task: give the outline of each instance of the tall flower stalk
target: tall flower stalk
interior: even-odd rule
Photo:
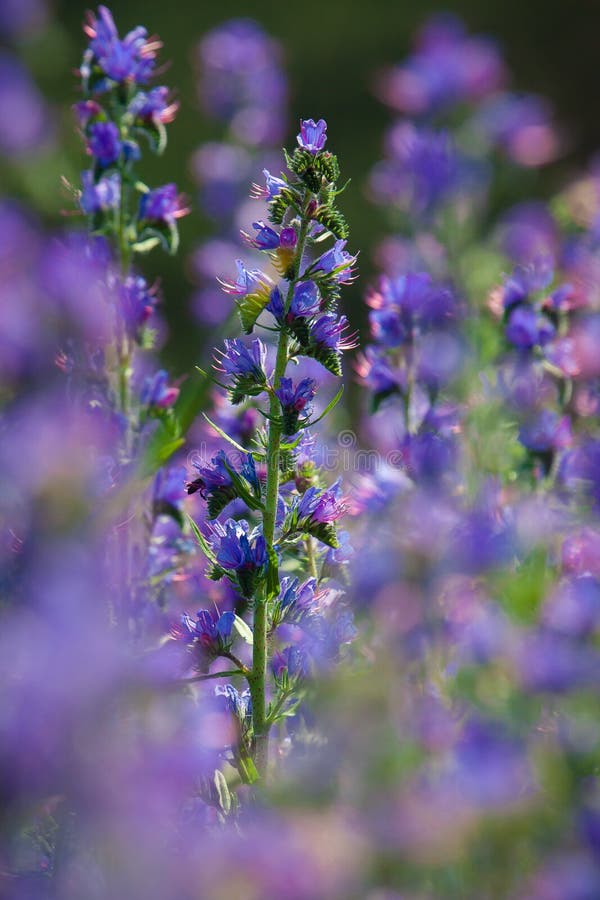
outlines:
[[[267,348],[256,338],[249,347],[240,339],[226,341],[217,366],[227,376],[230,399],[235,405],[249,398],[268,397],[268,409],[261,410],[268,423],[257,448],[245,455],[240,469],[223,453],[208,464],[197,464],[198,477],[188,485],[190,492],[201,491],[208,503],[208,519],[215,519],[233,499],[242,500],[260,520],[253,529],[248,521],[215,520],[207,538],[197,529],[197,537],[212,564],[212,578],[227,577],[252,609],[252,667],[238,670],[247,680],[251,703],[251,734],[249,748],[258,776],[267,772],[269,733],[274,722],[292,714],[299,701],[300,681],[321,656],[325,642],[330,655],[354,635],[352,627],[338,628],[341,608],[337,595],[320,608],[317,591],[324,581],[323,563],[327,552],[339,546],[334,523],[346,510],[338,485],[325,489],[316,465],[301,462],[301,448],[307,443],[306,432],[316,420],[311,416],[317,381],[306,377],[296,383],[286,375],[289,365],[311,357],[339,378],[341,374],[341,352],[355,344],[346,334],[347,319],[335,313],[341,285],[351,280],[355,258],[345,250],[348,228],[336,204],[339,170],[336,157],[325,149],[327,125],[324,121],[303,120],[294,153],[285,155],[290,176],[275,177],[265,169],[265,187],[254,185],[253,196],[267,200],[270,224],[254,222],[255,236],[244,233],[245,242],[267,254],[282,281],[277,285],[264,271],[247,269],[242,260],[237,260],[237,279],[221,282],[225,291],[234,296],[245,333],[264,326],[276,334],[275,366],[270,373],[267,368]],[[274,654],[278,626],[291,618],[319,621],[317,642],[309,627],[305,641]],[[300,588],[297,580],[279,576],[283,568],[313,576]],[[269,311],[275,325],[263,326],[262,313]],[[334,244],[323,252],[322,243],[333,238]],[[274,685],[268,681],[269,661],[273,672]],[[333,631],[338,638],[336,649],[331,649]],[[237,623],[243,633],[249,626]]]

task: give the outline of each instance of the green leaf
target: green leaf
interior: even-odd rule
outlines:
[[[135,253],[146,254],[161,244],[161,239],[155,236],[156,237],[150,237],[139,241],[133,244],[132,249]]]
[[[237,300],[236,304],[244,332],[249,335],[252,332],[257,320],[269,302],[269,292],[265,292],[249,294]]]
[[[242,618],[235,614],[234,626],[238,632],[239,636],[248,644],[252,646],[253,644],[253,632],[249,626]]]
[[[198,543],[207,558],[215,568],[220,569],[220,567],[214,554],[210,546],[200,531],[196,523],[189,513],[185,515],[190,525]]]
[[[343,394],[344,390],[343,384],[334,397],[319,416],[304,425],[304,428],[311,427],[319,422],[327,416],[335,407],[339,402]]]
[[[206,413],[202,413],[203,417],[207,422],[215,431],[218,434],[235,448],[243,454],[246,455],[250,452],[239,444],[210,419]]]

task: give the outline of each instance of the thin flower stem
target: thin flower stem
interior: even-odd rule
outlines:
[[[252,673],[248,679],[251,696],[255,747],[255,764],[260,776],[264,778],[267,772],[269,731],[271,723],[267,717],[265,692],[267,665],[267,633],[268,629],[267,598],[264,594],[255,600],[253,635],[253,662]],[[263,533],[269,552],[273,549],[280,474],[280,459],[282,435],[281,406],[275,393],[286,370],[288,362],[288,336],[283,327],[280,332],[273,381],[273,390],[270,395],[268,439],[267,450],[267,479],[263,525]],[[290,305],[295,285],[298,280],[308,232],[309,218],[303,214],[294,262],[293,277],[290,281],[286,299],[286,312]]]
[[[316,560],[315,549],[313,540],[311,536],[307,536],[305,543],[307,555],[307,559],[311,576],[318,582],[319,578]]]

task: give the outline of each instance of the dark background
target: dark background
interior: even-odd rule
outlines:
[[[182,105],[177,120],[169,129],[169,147],[163,159],[149,162],[146,174],[152,184],[173,180],[195,200],[188,165],[190,154],[203,141],[220,135],[217,127],[203,119],[196,96],[193,61],[194,47],[202,34],[227,18],[250,15],[284,45],[291,88],[291,115],[289,141],[293,142],[299,117],[327,118],[331,148],[338,152],[344,176],[353,179],[341,202],[352,229],[351,248],[361,250],[361,279],[347,292],[346,308],[357,325],[362,325],[362,297],[373,272],[368,251],[385,225],[380,213],[365,199],[364,185],[368,169],[379,156],[382,133],[390,115],[370,93],[374,75],[381,67],[399,60],[409,51],[414,31],[431,12],[446,10],[461,15],[470,31],[486,33],[498,39],[512,74],[512,87],[544,94],[552,100],[569,137],[567,152],[561,162],[529,179],[527,191],[545,197],[600,147],[600,4],[594,0],[468,0],[443,4],[410,0],[373,0],[356,6],[341,0],[272,3],[256,0],[252,4],[228,0],[209,4],[191,0],[119,0],[110,5],[121,33],[140,23],[164,40],[162,60],[170,63],[162,81],[175,88]],[[182,224],[182,247],[174,261],[154,254],[148,259],[147,274],[160,274],[165,292],[165,309],[173,329],[166,351],[167,361],[178,374],[196,362],[204,338],[197,324],[192,325],[187,310],[190,287],[183,262],[187,253],[211,227],[196,209]],[[77,66],[84,43],[81,25],[88,4],[80,0],[55,3],[55,32],[43,59],[43,50],[35,61],[41,86],[56,103],[66,108],[77,98],[73,68]],[[74,137],[68,156],[77,163],[77,144]],[[65,112],[66,133],[69,113]]]

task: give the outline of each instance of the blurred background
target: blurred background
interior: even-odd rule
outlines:
[[[363,295],[375,272],[369,251],[386,227],[384,214],[366,198],[365,184],[370,167],[380,155],[382,136],[391,114],[373,95],[373,82],[379,70],[401,60],[410,49],[415,31],[432,12],[449,11],[462,17],[469,32],[488,34],[499,42],[512,75],[512,88],[547,95],[568,138],[562,158],[551,166],[526,172],[527,183],[516,186],[520,195],[546,197],[600,148],[600,79],[597,72],[600,37],[600,3],[595,0],[527,0],[497,0],[438,3],[412,0],[401,4],[387,0],[375,0],[353,9],[341,0],[306,0],[301,4],[275,4],[262,0],[200,4],[195,0],[121,0],[110,4],[121,32],[142,22],[165,43],[162,59],[169,68],[164,80],[175,87],[182,108],[170,129],[166,157],[146,161],[149,184],[173,179],[190,198],[193,212],[181,226],[182,252],[174,258],[152,257],[153,277],[157,266],[165,297],[164,310],[170,324],[170,338],[164,350],[166,363],[179,375],[196,363],[207,336],[190,311],[190,267],[182,264],[193,248],[211,231],[212,223],[200,212],[189,159],[202,141],[223,139],[222,130],[201,111],[196,82],[197,41],[211,28],[231,17],[252,17],[283,46],[291,93],[288,144],[293,143],[299,117],[325,117],[329,123],[330,145],[339,155],[344,175],[353,180],[342,201],[352,230],[351,249],[361,251],[359,280],[345,293],[346,308],[354,327],[362,328],[365,321]],[[31,166],[23,156],[13,157],[0,177],[9,193],[30,199],[50,225],[59,221],[62,209],[72,209],[72,200],[60,186],[61,175],[77,185],[83,158],[83,147],[75,131],[70,105],[78,99],[73,71],[78,66],[82,45],[81,25],[89,4],[81,0],[51,4],[50,20],[40,20],[39,29],[30,25],[18,36],[17,47],[42,92],[59,113],[60,131],[55,151],[45,156],[43,166]],[[5,4],[13,16],[20,5],[11,1]],[[20,6],[35,6],[34,0]]]

